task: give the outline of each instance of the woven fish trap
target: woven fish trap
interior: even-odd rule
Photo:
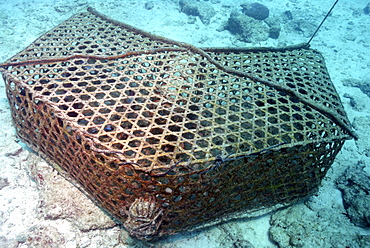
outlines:
[[[344,142],[356,136],[352,130],[338,95],[331,81],[321,54],[305,45],[280,48],[200,48],[154,35],[109,18],[90,8],[86,12],[77,14],[40,37],[24,50],[0,65],[5,82],[15,128],[20,138],[88,196],[137,239],[149,240],[186,230],[193,230],[237,218],[257,216],[305,199],[316,191]]]

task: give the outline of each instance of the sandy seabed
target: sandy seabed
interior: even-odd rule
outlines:
[[[167,237],[151,246],[160,247],[359,247],[370,247],[370,229],[355,226],[349,219],[344,208],[341,193],[335,185],[335,181],[351,166],[360,165],[365,173],[370,174],[370,107],[370,93],[366,94],[366,86],[370,89],[370,15],[363,12],[367,2],[358,0],[341,0],[311,44],[312,48],[319,50],[325,58],[328,70],[340,96],[349,118],[359,136],[359,141],[350,140],[346,142],[324,180],[318,193],[306,202],[275,213],[250,220],[237,220],[203,230]],[[4,81],[0,80],[0,103],[0,203],[0,247],[146,247],[151,245],[130,239],[119,227],[68,182],[51,169],[48,165],[17,138],[12,124],[9,105],[6,98]],[[202,47],[236,47],[283,46],[306,42],[331,6],[332,1],[272,0],[258,1],[270,8],[270,16],[281,20],[281,30],[279,38],[253,43],[240,42],[229,32],[220,28],[234,9],[240,9],[240,4],[248,1],[235,0],[206,1],[216,10],[216,14],[206,26],[198,17],[193,18],[181,12],[177,0],[152,1],[148,0],[106,1],[72,0],[58,1],[5,1],[0,2],[0,62],[4,61],[23,49],[45,32],[51,29],[74,14],[84,11],[90,6],[110,17],[155,34]],[[285,21],[283,17],[285,11],[291,11],[292,21]]]

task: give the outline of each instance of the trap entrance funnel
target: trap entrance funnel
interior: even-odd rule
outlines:
[[[125,24],[112,20],[89,7],[88,12],[78,14],[43,35],[26,48],[0,66],[5,82],[15,128],[20,138],[128,230],[131,235],[139,239],[150,240],[167,234],[196,229],[236,218],[256,216],[305,199],[315,192],[345,140],[355,137],[320,53],[303,45],[280,48],[256,48],[246,49],[224,48],[201,48],[153,35]]]

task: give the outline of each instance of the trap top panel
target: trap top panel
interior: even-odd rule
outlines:
[[[13,70],[12,76],[19,75],[37,94],[58,106],[80,128],[106,145],[121,150],[138,162],[141,153],[148,155],[155,153],[155,158],[144,163],[151,168],[152,162],[161,158],[166,161],[189,160],[203,162],[221,153],[220,145],[237,156],[247,151],[255,152],[282,143],[292,143],[321,138],[334,137],[339,138],[353,134],[339,98],[327,72],[323,58],[317,51],[303,47],[245,49],[211,48],[200,49],[190,45],[150,34],[125,24],[110,19],[89,8],[89,12],[77,14],[54,29],[44,34],[23,51],[8,60],[2,67],[4,74]],[[138,130],[125,148],[119,141],[128,135],[123,130],[134,127]],[[127,108],[136,108],[137,114],[123,114],[126,119],[111,113],[116,112],[126,113]],[[331,120],[333,125],[338,127],[320,126],[322,115]],[[278,113],[287,126],[267,116]],[[210,132],[216,132],[212,142],[203,139]],[[134,137],[147,137],[148,147]],[[301,113],[293,116],[287,103]],[[139,148],[140,152],[127,152],[129,147]],[[111,136],[109,132],[118,129],[123,131]],[[197,140],[196,144],[187,144],[186,139]],[[163,142],[154,137],[159,134],[165,138]],[[176,139],[172,134],[182,129]],[[150,105],[161,105],[155,111]],[[323,129],[314,135],[312,129]],[[225,129],[217,126],[228,126],[227,134]],[[197,152],[189,155],[184,155],[189,151]],[[341,134],[333,129],[343,129]],[[165,155],[170,150],[172,157]],[[285,131],[294,132],[286,136]],[[254,131],[242,132],[250,128]],[[158,154],[153,149],[163,151]],[[232,143],[239,143],[238,148]],[[31,65],[37,67],[30,70]],[[268,124],[274,126],[267,129]]]

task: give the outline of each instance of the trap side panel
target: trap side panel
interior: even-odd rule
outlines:
[[[105,89],[103,98],[100,89],[92,92],[91,84],[78,85],[78,80],[71,86],[71,80],[62,80],[58,77],[48,81],[43,81],[48,73],[46,68],[60,68],[56,65],[48,65],[47,67],[33,66],[18,69],[25,75],[29,71],[38,75],[39,80],[32,85],[25,85],[12,76],[6,77],[8,98],[12,107],[13,118],[18,133],[31,147],[56,163],[63,173],[81,185],[88,195],[118,220],[124,223],[129,207],[136,198],[155,195],[157,203],[165,210],[160,234],[173,233],[233,217],[234,215],[245,216],[258,210],[272,208],[277,204],[285,205],[305,198],[314,192],[317,188],[343,142],[309,142],[302,146],[304,140],[313,136],[312,130],[306,130],[300,118],[295,121],[284,112],[268,110],[270,121],[288,129],[283,133],[270,126],[267,133],[260,131],[265,129],[266,114],[257,101],[254,106],[248,103],[248,112],[242,108],[236,109],[246,103],[240,101],[240,105],[233,104],[232,108],[221,101],[218,110],[223,116],[206,109],[202,112],[191,110],[195,105],[185,105],[183,96],[174,109],[182,108],[183,115],[188,117],[185,122],[177,113],[173,121],[180,129],[166,129],[165,112],[171,118],[170,103],[158,111],[152,102],[141,106],[149,106],[146,121],[151,115],[153,124],[159,125],[146,130],[137,114],[138,102],[126,100],[133,95],[145,102],[142,98],[151,98],[135,84],[127,83],[125,90],[131,93],[115,98],[119,108],[129,109],[119,119],[116,115],[113,122],[108,117],[121,112],[107,111],[112,108],[111,96],[117,93],[116,85],[122,85],[120,80],[110,83],[112,90]],[[281,145],[278,150],[228,161],[202,174],[208,168],[215,166],[217,154],[223,157],[234,150],[222,150],[220,143],[225,147],[239,147],[239,157],[279,143],[267,143],[276,139],[298,144],[289,146]],[[168,144],[158,148],[158,155],[153,160],[153,154],[147,154],[155,164],[151,170],[145,171],[146,165],[140,162],[146,158],[144,154],[145,147],[134,145],[136,140],[142,142],[154,135],[158,141],[150,145]],[[72,68],[76,74],[94,69],[92,65],[85,68],[75,69],[76,64],[87,65],[79,60],[59,72],[63,75]],[[169,145],[184,147],[182,152],[171,151],[172,161],[161,160]],[[310,108],[312,116],[306,120],[311,128],[313,123],[325,121],[325,117]],[[176,158],[194,158],[182,162],[167,174],[157,177],[175,163]],[[192,131],[203,139],[192,139],[188,135],[189,127],[193,125],[206,127]],[[126,152],[122,147],[130,147],[131,151],[123,156],[119,153],[107,153],[106,150]],[[294,110],[304,108],[304,104],[293,102]],[[137,160],[129,160],[130,153],[141,154]],[[230,94],[221,86],[222,97]],[[158,129],[172,132],[162,136]],[[86,96],[102,97],[98,102]],[[152,93],[156,100],[160,92],[153,90]],[[211,149],[204,151],[205,144],[212,144]],[[258,91],[261,95],[263,85],[258,85]],[[340,128],[329,121],[332,129]],[[117,138],[113,141],[107,139],[107,135]],[[205,123],[214,123],[211,130]],[[283,109],[290,112],[285,101]],[[137,73],[130,75],[134,78],[141,74]],[[140,169],[135,168],[135,164],[142,165]],[[132,126],[127,125],[127,120],[131,120]],[[298,111],[297,115],[303,115],[304,111]],[[137,138],[138,129],[140,136],[147,138]],[[102,69],[100,62],[94,61]],[[220,152],[212,154],[217,148]],[[95,88],[101,85],[95,82]],[[212,122],[213,114],[217,118]],[[132,128],[141,125],[141,129]],[[131,114],[136,118],[129,118]],[[220,129],[225,131],[214,131]]]

